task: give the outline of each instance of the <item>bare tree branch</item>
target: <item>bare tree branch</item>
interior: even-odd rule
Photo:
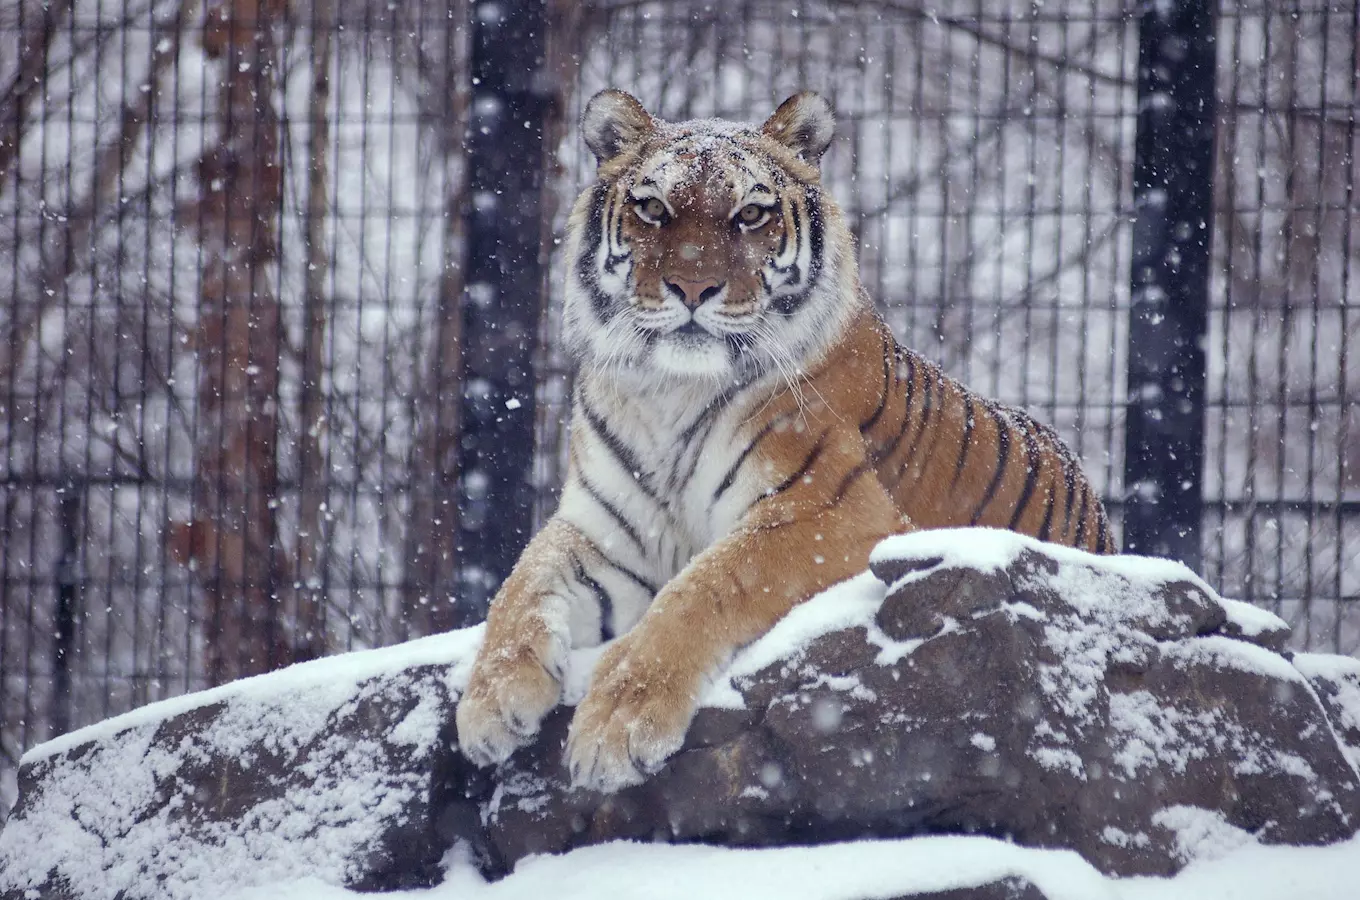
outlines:
[[[168,40],[157,43],[146,79],[146,90],[137,92],[135,101],[122,105],[117,138],[96,151],[89,192],[83,204],[65,214],[65,227],[58,233],[56,247],[45,248],[43,267],[37,283],[37,291],[31,304],[13,304],[7,335],[0,339],[0,383],[18,377],[24,354],[31,345],[34,332],[47,314],[59,303],[67,280],[89,262],[92,233],[102,212],[117,207],[115,195],[129,160],[153,116],[163,76],[178,56],[185,15],[191,15],[193,3],[181,8],[171,21],[152,26],[155,31],[168,33]]]
[[[73,4],[70,0],[57,0],[44,5],[41,24],[35,36],[31,31],[23,33],[19,50],[20,60],[14,79],[0,96],[0,186],[5,182],[18,156],[23,124],[26,120],[29,107],[37,94],[41,92],[53,41],[61,25],[70,14]]]

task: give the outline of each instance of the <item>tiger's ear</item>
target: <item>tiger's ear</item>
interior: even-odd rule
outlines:
[[[806,91],[794,95],[783,102],[762,127],[762,132],[767,136],[783,144],[808,163],[816,166],[834,136],[835,128],[834,112],[826,99],[814,92]]]
[[[583,114],[581,123],[584,139],[599,163],[603,164],[618,155],[624,147],[641,142],[654,128],[656,123],[639,101],[628,93],[614,89],[607,89],[598,93],[589,101]]]

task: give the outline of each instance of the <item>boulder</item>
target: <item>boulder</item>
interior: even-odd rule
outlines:
[[[370,891],[435,884],[454,845],[488,877],[500,877],[526,857],[623,839],[752,847],[940,834],[988,835],[1029,847],[1070,849],[1108,875],[1166,875],[1245,843],[1328,845],[1349,838],[1360,824],[1360,665],[1337,657],[1281,655],[1286,629],[1274,616],[1218,597],[1188,570],[1174,563],[1128,557],[1098,557],[1001,532],[964,530],[919,533],[888,540],[873,554],[872,570],[802,605],[736,658],[706,695],[681,752],[645,783],[610,797],[569,788],[561,760],[570,707],[549,715],[539,739],[495,771],[475,769],[457,753],[450,723],[481,630],[473,629],[393,648],[322,660],[137,711],[29,751],[21,768],[20,800],[0,837],[0,897],[190,897],[305,875]],[[935,897],[1043,897],[1035,884],[1009,876]],[[567,701],[580,698],[595,652],[574,655]]]

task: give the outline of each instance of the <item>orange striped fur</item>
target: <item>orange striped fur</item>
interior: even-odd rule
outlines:
[[[850,233],[837,206],[821,191],[818,161],[834,133],[830,108],[816,95],[797,94],[759,129],[723,122],[662,123],[626,94],[607,91],[593,99],[582,122],[587,142],[600,161],[599,180],[581,196],[568,223],[567,340],[578,363],[568,477],[557,514],[532,541],[493,602],[483,643],[457,714],[460,746],[477,763],[497,763],[533,737],[543,716],[559,702],[568,649],[620,636],[602,655],[571,724],[567,760],[575,783],[607,791],[637,782],[680,748],[702,685],[737,649],[762,635],[797,603],[865,569],[872,546],[891,533],[965,524],[1000,527],[1097,552],[1115,551],[1104,509],[1075,459],[1053,431],[1022,412],[972,394],[919,355],[898,345],[860,289]]]

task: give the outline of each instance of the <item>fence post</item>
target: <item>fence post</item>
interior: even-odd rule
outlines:
[[[459,573],[456,579],[460,621],[469,622],[482,618],[491,595],[510,570],[528,538],[532,522],[535,384],[533,366],[542,300],[543,272],[541,213],[545,184],[543,130],[548,108],[540,82],[545,52],[546,0],[484,0],[472,3],[472,99],[466,145],[469,199],[467,210],[460,457]]]
[[[72,673],[74,662],[79,593],[78,588],[82,580],[80,561],[80,521],[82,509],[83,486],[71,481],[58,494],[61,551],[56,570],[57,595],[53,657],[53,681],[49,712],[50,734],[56,736],[70,731],[73,704]]]
[[[1207,326],[1214,152],[1215,0],[1160,0],[1139,4],[1138,108],[1134,166],[1132,256],[1125,464],[1124,550],[1177,559],[1196,570],[1200,569],[1205,380],[1204,340]]]

